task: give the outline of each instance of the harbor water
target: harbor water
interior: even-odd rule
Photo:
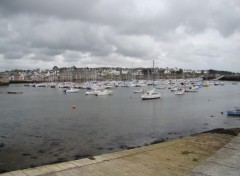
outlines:
[[[213,86],[200,88],[198,92],[194,93],[185,93],[185,95],[175,95],[169,89],[159,90],[162,95],[160,99],[142,101],[139,94],[132,93],[135,88],[117,88],[113,90],[113,95],[107,96],[101,96],[85,95],[85,90],[82,90],[78,93],[64,94],[63,89],[57,88],[25,87],[21,84],[12,85],[5,87],[0,87],[0,172],[15,170],[52,163],[71,160],[122,150],[131,147],[143,146],[160,139],[168,140],[201,132],[217,128],[232,128],[240,126],[240,118],[236,117],[228,117],[225,112],[228,110],[240,105],[240,84],[234,85],[230,82],[225,82],[225,86]],[[21,94],[7,94],[8,91],[15,91],[24,92]],[[152,89],[149,85],[146,89]]]

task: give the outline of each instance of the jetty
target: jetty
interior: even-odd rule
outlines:
[[[237,134],[233,132],[223,132],[220,130],[204,133],[195,135],[156,144],[132,149],[93,157],[55,164],[47,165],[34,168],[26,169],[0,174],[2,176],[77,176],[81,175],[86,176],[146,176],[164,175],[168,176],[181,175],[236,175],[240,173],[240,135],[236,136]]]
[[[223,78],[225,75],[220,75],[222,76],[219,76],[216,78],[211,81],[217,81]]]

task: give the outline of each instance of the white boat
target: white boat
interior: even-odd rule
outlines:
[[[185,92],[198,92],[198,88],[196,87],[189,87],[185,89]]]
[[[132,92],[134,93],[143,93],[144,91],[144,89],[137,89]]]
[[[206,82],[203,82],[203,87],[209,87],[210,83],[208,81],[204,81]]]
[[[143,100],[158,99],[162,96],[161,95],[160,93],[155,91],[155,89],[153,89],[151,90],[146,93],[141,95],[141,99]]]
[[[106,86],[105,84],[105,89],[114,89],[115,87],[115,85],[113,84],[107,84]]]
[[[79,91],[79,89],[71,88],[66,90],[65,90],[62,92],[69,93],[78,93]]]
[[[165,89],[167,87],[164,85],[158,85],[157,84],[156,89]]]
[[[95,90],[91,91],[86,91],[85,95],[94,95],[98,94],[98,92],[102,91],[100,90]]]
[[[148,85],[144,82],[146,81],[140,80],[135,84],[135,87],[144,87]]]
[[[153,88],[153,89],[141,95],[141,99],[144,100],[159,99],[161,96],[162,95],[158,92],[156,92],[154,87]],[[154,72],[154,59],[153,61],[153,74]],[[154,83],[154,74],[152,75],[153,77],[153,81],[152,82]],[[154,84],[152,85],[154,86]]]
[[[185,91],[183,90],[178,90],[173,93],[176,95],[184,95]]]
[[[112,95],[113,91],[109,90],[101,90],[99,91],[94,95],[99,96],[108,95]]]

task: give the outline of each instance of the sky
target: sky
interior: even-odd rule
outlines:
[[[41,0],[37,1],[31,0],[0,0],[0,71],[16,69],[50,69],[55,66],[62,67],[69,67],[73,66],[80,67],[152,67],[152,60],[156,61],[154,66],[163,68],[167,67],[171,68],[175,67],[184,69],[205,70],[211,69],[240,72],[240,0]]]

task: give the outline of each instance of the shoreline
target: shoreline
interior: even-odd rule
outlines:
[[[123,150],[121,150],[116,152],[98,155],[99,156],[94,156],[88,155],[90,156],[81,157],[78,159],[73,161],[84,160],[96,160],[93,158],[100,157],[106,155],[110,155],[128,151],[140,150],[143,148],[150,148],[156,145],[161,145],[161,144],[165,145],[168,143],[174,143],[177,141],[185,141],[186,138],[198,138],[198,141],[201,145],[202,141],[205,145],[208,145],[208,141],[205,141],[204,137],[203,139],[199,136],[204,136],[206,133],[209,138],[213,137],[217,138],[215,140],[218,142],[217,140],[221,139],[222,137],[227,139],[226,140],[227,142],[235,136],[237,136],[240,132],[240,128],[232,128],[228,129],[218,128],[216,129],[210,130],[198,133],[183,137],[180,137],[173,139],[168,140],[160,139],[155,140],[148,144],[146,144],[142,146],[130,146],[124,145],[119,147]],[[22,168],[20,168],[18,169],[35,168],[42,167],[46,165],[51,165],[65,163],[72,162],[70,161],[61,160],[53,162],[52,162],[40,164],[41,165],[30,165],[26,167]],[[4,168],[1,168],[0,174],[12,171],[13,170],[8,170]],[[182,149],[184,151],[186,152],[184,153],[188,153],[186,149],[185,151],[183,147]],[[213,142],[215,141],[209,141],[209,143]],[[0,147],[4,147],[4,144],[1,146]]]

